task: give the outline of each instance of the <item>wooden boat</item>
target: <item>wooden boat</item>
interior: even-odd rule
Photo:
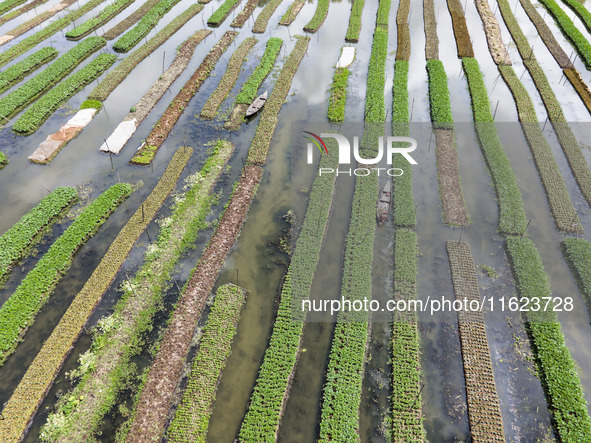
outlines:
[[[380,192],[377,204],[377,220],[379,226],[387,219],[390,208],[391,202],[391,180],[388,180],[387,182]]]
[[[256,113],[263,107],[266,102],[267,98],[267,91],[265,91],[265,93],[256,98],[246,111],[246,115],[247,117],[252,115]]]

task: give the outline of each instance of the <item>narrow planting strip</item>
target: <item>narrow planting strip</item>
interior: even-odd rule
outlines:
[[[77,194],[75,189],[70,187],[61,187],[56,189],[41,200],[39,204],[28,212],[16,223],[0,237],[0,288],[6,280],[13,266],[20,260],[27,256],[28,252],[39,242],[53,224],[64,212],[68,208],[77,200]]]
[[[401,0],[398,7],[396,19],[397,27],[397,41],[396,60],[400,60],[409,61],[411,47],[410,36],[410,29],[408,24],[410,4],[410,0]]]
[[[429,91],[430,116],[435,128],[453,129],[453,116],[451,108],[451,104],[447,82],[447,76],[442,62],[437,59],[433,59],[426,62],[426,67],[428,75]]]
[[[8,119],[27,106],[48,90],[57,84],[87,58],[102,47],[106,45],[105,39],[98,37],[90,37],[81,42],[57,59],[48,67],[17,89],[0,99],[0,113],[4,118]]]
[[[305,4],[305,0],[294,0],[284,15],[279,22],[280,25],[288,26],[291,25]]]
[[[131,443],[158,440],[164,431],[169,411],[193,337],[196,324],[201,315],[202,310],[230,249],[236,241],[253,199],[262,176],[263,168],[246,164],[229,203],[220,220],[216,230],[191,276],[176,306],[140,394],[126,441]]]
[[[564,181],[550,147],[540,127],[532,101],[527,91],[515,73],[512,67],[500,66],[499,69],[516,102],[519,119],[530,148],[543,185],[556,226],[560,231],[574,233],[582,233],[582,227],[569,195]]]
[[[562,0],[563,3],[567,5],[570,9],[574,11],[584,25],[588,32],[591,32],[591,12],[585,8],[585,6],[580,2],[576,0]]]
[[[219,107],[231,90],[239,76],[241,68],[248,53],[257,41],[254,37],[247,37],[234,52],[230,58],[226,71],[215,91],[211,95],[204,106],[200,114],[201,118],[213,119],[215,116]]]
[[[128,75],[133,69],[138,64],[160,46],[164,43],[188,21],[199,12],[203,9],[203,5],[194,4],[178,16],[160,31],[146,43],[128,56],[98,84],[96,88],[89,94],[88,98],[94,100],[105,101],[109,95]]]
[[[69,269],[76,253],[97,231],[110,215],[131,192],[131,186],[127,184],[119,184],[111,187],[85,209],[66,230],[53,244],[37,264],[34,269],[30,271],[7,301],[0,308],[0,365],[4,363],[9,355],[15,350],[29,326],[33,323],[37,313],[44,306],[62,277]]]
[[[453,29],[457,47],[457,54],[459,58],[468,57],[474,57],[474,53],[462,6],[460,0],[447,0],[447,4],[452,20]]]
[[[135,24],[149,12],[160,0],[146,0],[140,7],[127,17],[119,22],[115,26],[104,33],[103,37],[108,40],[111,40],[118,37],[128,29]]]
[[[191,148],[180,148],[175,154],[155,188],[122,229],[87,282],[68,308],[66,312],[29,367],[2,411],[4,420],[0,420],[0,433],[6,442],[16,442],[24,435],[33,417],[63,365],[94,309],[113,280],[136,241],[152,219],[174,187],[192,152]]]
[[[245,22],[249,19],[256,8],[258,6],[259,0],[248,0],[244,7],[242,11],[237,15],[230,25],[232,27],[238,28],[242,28]]]
[[[523,203],[515,175],[499,139],[491,111],[486,87],[477,60],[473,58],[463,58],[462,64],[468,83],[468,87],[470,94],[476,130],[484,157],[491,173],[491,178],[497,194],[499,210],[499,221],[498,228],[499,232],[507,234],[524,234],[527,222]]]
[[[3,66],[21,54],[27,51],[46,39],[50,37],[105,1],[106,0],[91,0],[78,9],[68,13],[66,16],[52,23],[36,33],[28,37],[11,47],[0,55],[0,66]],[[0,37],[0,44],[2,44],[2,37]],[[73,1],[71,0],[67,0],[68,2]]]
[[[79,357],[79,367],[73,372],[80,380],[72,390],[60,398],[55,411],[49,416],[41,434],[42,441],[85,441],[92,439],[105,417],[117,403],[118,396],[126,386],[125,379],[131,367],[131,360],[143,349],[142,340],[146,333],[152,330],[155,317],[166,291],[166,285],[170,280],[180,259],[194,245],[199,233],[209,225],[206,220],[216,199],[212,192],[234,150],[232,143],[218,141],[201,170],[187,177],[182,193],[176,197],[171,214],[160,222],[160,232],[156,241],[145,254],[142,266],[135,276],[123,284],[124,294],[115,306],[114,313],[100,320],[98,329],[103,332],[95,335],[89,351]]]
[[[591,263],[591,243],[587,240],[583,238],[577,238],[569,237],[564,239],[561,244],[563,253],[579,286],[580,291],[587,305],[589,311],[591,314],[591,269],[588,264]]]
[[[439,41],[437,33],[437,26],[434,5],[433,0],[424,0],[423,5],[424,29],[426,41],[425,50],[425,55],[427,60],[434,59],[438,59],[439,55]]]
[[[269,20],[279,5],[281,4],[282,0],[269,0],[263,9],[259,14],[255,22],[253,27],[252,32],[257,33],[265,33]]]
[[[464,310],[458,312],[458,321],[466,388],[470,432],[473,442],[505,442],[505,438],[501,412],[495,382],[483,313],[478,310]],[[456,300],[481,303],[477,276],[469,245],[463,242],[455,241],[447,241],[446,245],[454,290]]]
[[[246,300],[246,290],[232,284],[226,284],[218,289],[209,315],[200,340],[198,352],[193,361],[190,375],[179,406],[168,430],[168,441],[175,442],[206,441],[209,420],[215,400],[217,387],[223,371],[231,352],[232,343],[236,333],[241,310]]]
[[[169,67],[164,73],[150,88],[126,116],[104,143],[100,147],[100,152],[110,152],[118,155],[127,142],[133,135],[137,129],[175,80],[184,72],[193,56],[195,47],[204,39],[211,34],[211,30],[199,30],[182,44],[178,49],[175,58]],[[59,133],[55,135],[59,138]]]
[[[540,3],[545,6],[552,16],[563,34],[571,43],[581,58],[587,70],[591,70],[591,45],[583,33],[577,29],[576,25],[573,22],[554,0],[539,0]]]
[[[362,14],[365,2],[365,0],[353,0],[347,31],[345,38],[345,41],[348,42],[357,43],[359,40],[359,36],[361,29],[361,24]]]
[[[225,20],[233,10],[237,7],[241,0],[225,0],[208,19],[207,22],[208,25],[214,27],[219,27]]]
[[[336,174],[316,175],[312,185],[308,205],[300,233],[297,239],[287,274],[282,286],[279,305],[270,340],[266,350],[250,400],[248,409],[239,433],[239,440],[251,442],[262,441],[276,441],[279,427],[289,395],[301,349],[301,345],[305,324],[301,307],[310,298],[310,291],[327,227],[332,205],[336,179]],[[337,155],[321,156],[319,167],[337,168]],[[336,140],[330,139],[325,143],[330,154],[337,154]]]
[[[527,326],[535,355],[540,378],[545,391],[549,409],[553,418],[553,425],[557,432],[559,440],[565,442],[576,442],[585,441],[591,433],[591,420],[578,373],[578,369],[567,346],[551,301],[546,311],[535,312],[531,309],[527,314]],[[552,300],[550,285],[539,254],[533,242],[525,237],[508,236],[506,245],[519,296],[529,299],[532,304],[538,301]]]
[[[146,13],[134,27],[118,39],[113,46],[113,49],[118,52],[127,52],[140,42],[158,23],[163,16],[170,11],[173,6],[177,4],[180,0],[161,0]]]
[[[227,31],[205,57],[203,61],[192,76],[175,97],[158,121],[144,142],[137,151],[130,161],[131,164],[146,166],[152,162],[158,150],[170,133],[191,99],[197,92],[208,77],[219,59],[237,35],[236,31]]]
[[[295,36],[298,40],[283,67],[278,77],[274,87],[262,111],[259,122],[256,129],[255,135],[248,153],[247,162],[254,164],[265,164],[270,144],[269,142],[273,136],[278,120],[278,115],[283,105],[291,87],[291,83],[301,61],[307,50],[310,38],[308,37]]]
[[[489,51],[496,65],[510,65],[512,64],[510,56],[503,41],[499,24],[489,5],[488,0],[475,0],[477,9],[482,21],[488,45]]]
[[[26,0],[5,0],[1,2],[0,3],[0,14],[3,14],[8,11],[26,2]]]
[[[567,68],[563,70],[564,74],[570,82],[583,102],[589,112],[591,113],[591,92],[588,86],[581,77],[580,73],[574,68]]]
[[[100,54],[90,63],[53,88],[26,110],[12,126],[12,130],[16,133],[22,135],[29,135],[38,130],[44,122],[59,106],[70,98],[81,89],[92,82],[107,69],[115,63],[117,56],[113,54]]]
[[[5,91],[20,81],[29,74],[40,68],[44,64],[52,60],[57,57],[58,53],[56,49],[49,47],[45,47],[34,53],[23,60],[15,64],[0,72],[0,93]]]
[[[320,27],[323,23],[327,16],[329,7],[329,0],[318,0],[316,9],[315,13],[307,25],[304,26],[303,30],[306,32],[313,33],[317,32]]]
[[[256,97],[259,89],[261,85],[273,68],[283,42],[280,38],[272,37],[268,41],[263,55],[259,63],[248,79],[247,79],[240,92],[235,99],[235,105],[228,119],[224,125],[224,129],[234,130],[238,129],[244,121],[246,110]]]
[[[136,0],[116,0],[115,2],[105,7],[99,14],[74,28],[66,33],[66,38],[70,40],[78,40],[84,37],[102,25],[106,23],[132,4]]]
[[[18,9],[10,12],[0,17],[0,26],[7,22],[47,2],[49,0],[35,0],[30,2]]]
[[[506,24],[524,61],[524,65],[529,72],[541,97],[557,136],[578,185],[587,202],[591,205],[591,174],[581,148],[566,121],[561,106],[552,89],[546,76],[534,57],[528,42],[512,12],[508,0],[498,0],[499,8]]]
[[[350,74],[350,70],[344,67],[336,68],[331,86],[330,95],[330,99],[327,114],[329,121],[336,123],[343,123],[345,118],[345,111],[347,94],[348,80]]]

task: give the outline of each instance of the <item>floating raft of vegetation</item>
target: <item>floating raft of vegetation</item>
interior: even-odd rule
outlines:
[[[102,35],[106,40],[111,40],[119,36],[145,16],[160,0],[146,0],[141,6],[127,17],[118,23]]]
[[[294,0],[284,15],[279,22],[280,25],[289,26],[295,19],[305,4],[305,0]]]
[[[351,10],[347,32],[345,38],[345,42],[357,43],[359,40],[359,36],[361,29],[361,21],[365,0],[354,0],[352,5]]]
[[[279,5],[281,4],[282,0],[269,0],[263,9],[259,14],[255,22],[253,27],[252,32],[257,33],[265,33],[269,20]]]
[[[248,0],[243,9],[235,18],[229,26],[237,28],[242,28],[245,22],[249,19],[256,8],[258,6],[259,0]]]
[[[110,20],[132,4],[136,0],[116,0],[115,2],[107,6],[96,16],[77,26],[65,34],[67,39],[72,40],[78,40],[86,36],[96,29]]]
[[[0,93],[5,91],[31,73],[38,69],[44,64],[52,60],[57,57],[58,51],[50,47],[44,47],[26,58],[11,66],[4,70],[0,74]]]
[[[318,30],[325,20],[327,16],[329,7],[329,0],[317,0],[317,5],[316,10],[314,15],[308,24],[304,26],[303,30],[310,33],[314,33]]]

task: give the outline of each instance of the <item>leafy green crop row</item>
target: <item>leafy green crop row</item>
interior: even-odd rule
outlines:
[[[178,16],[155,35],[146,43],[129,55],[99,83],[95,89],[89,94],[88,98],[100,101],[106,100],[109,95],[128,75],[133,69],[138,64],[160,46],[164,43],[188,21],[203,9],[203,5],[194,4]]]
[[[528,42],[515,17],[507,0],[498,0],[499,9],[523,59],[524,64],[531,76],[541,97],[548,114],[549,121],[551,121],[574,176],[585,199],[591,204],[591,173],[576,138],[567,123],[560,104],[544,72],[533,56]]]
[[[540,3],[543,4],[553,17],[566,38],[572,43],[588,71],[591,69],[591,45],[584,35],[577,28],[573,22],[554,0],[540,0]],[[584,9],[586,10],[583,5],[579,5]]]
[[[297,15],[300,11],[304,5],[306,0],[294,0],[286,12],[281,19],[279,23],[280,25],[289,26],[295,19]]]
[[[193,247],[199,234],[208,224],[206,220],[216,199],[212,191],[233,152],[232,144],[220,141],[213,147],[209,157],[200,171],[187,177],[182,193],[177,196],[170,215],[159,222],[160,230],[156,242],[147,248],[142,265],[133,278],[123,283],[123,294],[115,307],[114,313],[100,321],[102,333],[95,335],[89,352],[79,357],[80,363],[74,374],[81,380],[67,395],[62,396],[55,412],[50,415],[42,433],[42,441],[55,441],[67,435],[71,439],[81,440],[95,433],[106,415],[116,404],[121,390],[126,388],[125,375],[132,359],[143,349],[142,337],[153,328],[154,320],[166,291],[166,284],[171,278],[180,258]],[[106,329],[105,325],[114,325]]]
[[[569,195],[564,181],[550,147],[537,121],[537,117],[532,100],[511,66],[499,66],[499,69],[515,100],[520,121],[533,155],[536,166],[546,193],[552,214],[558,229],[564,232],[582,232],[582,227]]]
[[[591,268],[589,265],[591,262],[591,243],[587,240],[583,238],[578,238],[568,237],[563,240],[562,245],[563,252],[579,285],[580,290],[584,297],[588,307],[591,313]]]
[[[2,411],[4,420],[0,420],[0,433],[6,441],[18,440],[28,426],[30,420],[45,396],[96,306],[109,286],[137,240],[175,186],[177,181],[193,151],[189,148],[179,148],[173,157],[154,189],[121,230],[82,289],[77,295],[29,367]]]
[[[0,307],[0,365],[14,351],[22,335],[34,320],[36,314],[47,301],[60,279],[68,270],[77,251],[98,229],[108,217],[131,192],[131,187],[126,184],[117,184],[107,190],[81,213],[72,224],[55,242],[35,267],[31,270],[8,300]]]
[[[524,234],[527,223],[523,202],[514,172],[500,142],[490,109],[490,105],[486,88],[478,63],[475,58],[463,58],[462,63],[468,82],[468,86],[471,98],[476,130],[483,153],[490,170],[492,179],[497,195],[500,214],[498,228],[500,232],[507,234]]]
[[[36,131],[43,123],[60,105],[71,97],[82,88],[89,84],[113,64],[116,60],[117,56],[113,54],[100,54],[90,63],[53,88],[40,99],[28,108],[13,125],[12,130],[18,134],[27,135]]]
[[[8,11],[23,3],[27,0],[5,0],[1,2],[0,3],[0,14],[3,14]]]
[[[137,24],[129,31],[119,38],[113,46],[113,49],[118,52],[127,52],[132,48],[156,26],[161,18],[176,4],[181,0],[161,0],[144,15]]]
[[[267,348],[239,435],[240,441],[274,441],[283,412],[286,394],[289,390],[299,353],[304,326],[304,319],[293,315],[301,313],[301,304],[309,298],[311,287],[318,261],[332,204],[336,174],[316,175],[308,199],[308,206],[299,236],[296,242],[291,261],[281,292],[278,310],[269,344]],[[326,144],[330,154],[321,156],[319,167],[327,167],[336,168],[338,161],[336,141],[328,138]]]
[[[47,2],[49,0],[34,0],[27,4],[0,17],[0,25],[1,25],[41,5]]]
[[[395,319],[392,325],[392,346],[391,350],[392,372],[392,390],[391,397],[392,419],[392,441],[425,441],[425,432],[423,428],[422,403],[420,388],[421,382],[420,353],[420,337],[417,325],[417,314],[413,312]],[[394,272],[394,299],[399,300],[417,300],[416,288],[417,260],[417,234],[413,231],[398,228],[395,235]]]
[[[43,198],[39,204],[28,212],[15,224],[0,237],[0,287],[9,273],[11,268],[16,262],[24,257],[29,249],[43,236],[47,227],[51,225],[63,212],[67,208],[76,200],[77,194],[75,188],[65,187],[61,187],[56,189],[50,194]]]
[[[149,12],[151,8],[157,4],[159,0],[146,0],[141,6],[128,16],[120,21],[114,26],[102,35],[106,40],[111,40],[119,36],[142,18]]]
[[[542,382],[559,440],[566,442],[584,442],[591,434],[591,421],[576,365],[567,347],[556,314],[551,307],[545,312],[537,312],[531,311],[527,313],[528,326]],[[533,242],[527,238],[508,236],[507,241],[507,250],[520,297],[533,298],[552,297],[548,278],[544,270],[540,256]]]
[[[384,74],[388,45],[388,32],[376,27],[373,38],[372,50],[369,62],[366,97],[364,115],[364,121],[372,123],[379,123],[385,121],[385,104],[383,91],[385,86],[385,72]]]
[[[361,28],[361,21],[365,0],[354,0],[351,8],[351,12],[349,22],[345,39],[346,42],[350,42],[357,43],[359,40],[359,36]]]
[[[2,93],[21,80],[26,76],[39,68],[44,64],[58,56],[58,51],[50,47],[45,47],[34,53],[23,60],[15,64],[0,72],[0,93]]]
[[[562,2],[566,4],[569,8],[573,10],[580,19],[588,31],[591,32],[591,12],[587,9],[585,7],[580,1],[574,0],[562,0]]]
[[[205,442],[210,417],[215,399],[218,381],[230,355],[232,342],[237,331],[237,326],[240,316],[241,309],[245,301],[245,290],[232,284],[226,284],[218,289],[215,299],[200,339],[198,352],[193,361],[190,375],[180,404],[168,430],[169,442]]]
[[[266,4],[263,9],[259,14],[255,22],[253,27],[252,32],[257,33],[264,33],[268,24],[269,20],[279,5],[281,4],[282,0],[269,0]]]
[[[268,100],[259,119],[255,134],[248,153],[247,162],[254,164],[265,164],[271,140],[275,130],[278,120],[278,115],[283,105],[291,87],[291,82],[307,50],[310,38],[297,36],[297,41],[294,48],[285,63],[278,77]]]
[[[78,40],[87,35],[95,29],[107,22],[133,3],[136,0],[117,0],[106,7],[96,16],[75,27],[75,28],[69,31],[64,35],[70,40]]]
[[[453,128],[453,118],[447,81],[447,76],[442,62],[436,59],[426,60],[429,84],[429,98],[431,118],[435,128],[445,128],[449,129]]]
[[[282,39],[275,37],[273,37],[268,40],[265,51],[257,67],[245,83],[236,98],[235,102],[238,103],[249,104],[256,98],[258,89],[273,68],[275,62],[283,43]]]
[[[307,32],[314,33],[318,30],[325,20],[328,13],[329,5],[329,0],[318,0],[315,13],[307,25],[304,26],[303,30]]]
[[[106,44],[106,40],[100,37],[90,37],[81,42],[53,62],[50,66],[17,89],[0,99],[0,115],[9,118],[25,107],[42,94],[57,83],[72,71],[84,60]]]
[[[348,80],[350,73],[349,69],[345,68],[337,68],[334,73],[333,80],[331,87],[331,94],[327,113],[329,121],[336,123],[343,123],[345,118],[345,112],[347,93]]]
[[[216,27],[222,24],[223,22],[233,10],[237,7],[241,0],[225,0],[225,2],[218,7],[209,18],[207,21],[207,25]]]
[[[4,153],[0,152],[0,169],[1,169],[8,164],[8,159]]]
[[[234,52],[230,58],[227,69],[218,86],[214,92],[210,96],[203,108],[200,115],[201,117],[210,119],[214,118],[220,105],[225,99],[234,85],[240,72],[240,69],[248,53],[257,41],[254,37],[247,37]]]
[[[63,29],[71,23],[97,6],[106,0],[91,0],[80,7],[80,8],[69,13],[64,17],[56,21],[45,27],[36,33],[28,37],[11,47],[0,55],[0,66],[2,66],[9,62],[21,54],[27,51],[41,42]]]
[[[50,18],[57,14],[62,9],[64,9],[72,5],[77,0],[61,0],[59,4],[55,7],[35,15],[34,17],[20,24],[6,32],[4,36],[6,39],[1,42],[0,46],[5,44],[22,35],[34,28],[40,25]],[[0,23],[6,17],[6,16],[0,18]],[[18,11],[12,11],[12,13],[16,13]]]

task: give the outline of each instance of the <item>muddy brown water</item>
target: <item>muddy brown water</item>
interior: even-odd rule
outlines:
[[[117,181],[143,182],[145,186],[130,197],[76,256],[73,264],[17,350],[0,370],[0,403],[6,401],[28,365],[121,227],[152,189],[176,147],[186,144],[196,149],[188,167],[194,173],[205,158],[203,143],[222,136],[237,143],[237,153],[231,162],[232,169],[218,189],[224,194],[214,213],[219,214],[240,169],[257,121],[232,134],[220,129],[222,118],[206,123],[195,117],[223,74],[232,50],[251,32],[252,17],[184,113],[175,130],[158,153],[152,169],[127,166],[127,162],[169,102],[227,28],[233,16],[197,47],[192,63],[150,115],[111,166],[110,158],[97,152],[99,146],[158,76],[174,57],[174,51],[222,1],[215,0],[150,57],[115,90],[96,119],[47,166],[31,165],[26,158],[48,134],[55,131],[81,103],[95,83],[72,98],[68,107],[55,113],[36,134],[26,138],[16,137],[5,127],[0,133],[0,143],[12,163],[0,173],[1,205],[0,232],[4,232],[41,199],[56,186],[90,184],[92,198]],[[210,427],[210,441],[232,441],[239,429],[271,331],[276,300],[284,272],[284,260],[267,246],[281,231],[281,217],[292,203],[287,161],[292,120],[324,121],[328,88],[346,29],[339,24],[349,19],[349,2],[332,2],[326,22],[312,38],[309,51],[295,77],[277,129],[263,180],[241,235],[216,285],[234,281],[250,291],[230,357],[220,384]],[[444,241],[461,238],[470,244],[476,265],[490,264],[500,275],[493,281],[479,272],[481,295],[500,297],[516,293],[501,238],[496,232],[498,214],[494,192],[471,124],[460,124],[472,120],[469,97],[456,53],[446,2],[435,1],[441,56],[448,74],[454,117],[459,126],[456,131],[461,180],[473,225],[462,232],[442,225],[435,167],[434,141],[429,147],[430,129],[413,128],[419,143],[419,166],[413,170],[413,192],[417,209],[417,230],[420,249],[418,287],[419,299],[436,293],[454,299]],[[500,129],[512,167],[516,171],[530,224],[528,235],[535,241],[556,294],[576,298],[577,315],[560,315],[567,343],[581,370],[581,377],[588,400],[591,390],[590,355],[585,344],[591,340],[588,314],[557,246],[562,238],[555,230],[527,144],[516,124]],[[488,337],[507,440],[530,441],[546,436],[551,422],[540,383],[531,373],[527,341],[519,315],[486,311]],[[429,441],[464,440],[469,433],[456,313],[420,317],[425,425]],[[316,439],[324,376],[333,324],[320,321],[306,325],[301,360],[279,434],[282,441],[310,441]],[[387,324],[377,322],[372,326],[360,414],[361,441],[385,441],[381,433],[388,404],[390,372]],[[352,184],[339,180],[336,200],[343,203],[331,219],[312,292],[340,289],[339,270]],[[501,79],[495,84],[497,70],[489,56],[481,22],[473,4],[468,6],[468,25],[489,92],[493,107],[498,99],[497,121],[515,121],[515,105]],[[410,17],[412,45],[409,84],[413,122],[429,122],[421,8],[414,6]],[[368,3],[364,9],[361,39],[349,83],[347,121],[360,121],[363,115],[368,60],[377,5]],[[242,82],[256,65],[269,36],[278,36],[287,40],[278,62],[279,66],[294,45],[289,37],[298,34],[314,13],[314,4],[307,4],[290,28],[275,25],[290,4],[285,1],[272,17],[240,76]],[[560,75],[551,56],[536,41],[530,27],[526,33],[570,120],[587,121],[589,116],[569,85],[557,86]],[[376,231],[374,287],[385,294],[391,289],[392,220]],[[110,310],[119,297],[117,285],[140,266],[145,245],[158,234],[154,222],[143,235],[93,316],[90,325]],[[84,334],[73,351],[35,419],[26,441],[34,441],[58,392],[68,387],[63,373],[74,368],[78,355],[89,348],[89,336]],[[551,145],[587,234],[591,234],[591,212],[579,192],[555,136],[549,135]],[[175,279],[181,287],[212,232],[208,229],[199,239],[197,247],[182,261]],[[182,0],[149,35],[148,39],[192,2]],[[389,54],[386,70],[386,109],[390,109],[393,56]],[[25,274],[19,269],[0,293],[0,304]],[[115,412],[103,427],[105,441],[122,420]],[[530,80],[524,80],[542,121],[546,116]],[[394,20],[397,4],[391,7],[389,52],[395,49]],[[58,36],[49,40],[62,52],[74,45]],[[521,75],[514,48],[510,48],[517,74]],[[518,10],[518,21],[526,28],[528,18]],[[222,104],[221,114],[232,108],[231,98]],[[24,16],[0,27],[11,30]],[[590,133],[584,123],[577,128],[577,135]],[[123,18],[140,5],[139,1],[119,16]],[[276,69],[260,90],[270,88]],[[25,260],[25,272],[39,258]],[[137,362],[144,367],[150,360],[144,355]],[[170,288],[169,302],[174,300],[176,289]],[[55,227],[54,237],[68,224]],[[499,19],[504,37],[508,33]]]

